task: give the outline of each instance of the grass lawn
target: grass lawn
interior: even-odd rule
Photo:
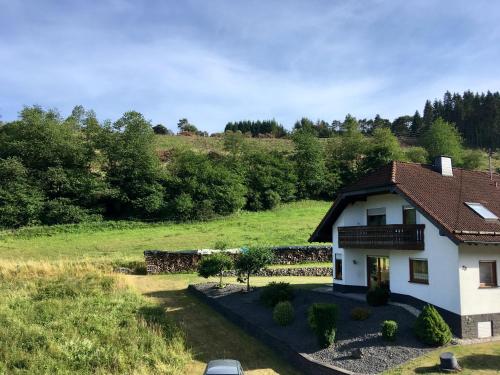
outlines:
[[[443,374],[439,370],[438,366],[439,362],[439,355],[443,352],[454,352],[459,363],[463,370],[460,374],[467,375],[487,375],[500,374],[500,341],[495,342],[471,345],[463,346],[456,346],[439,349],[409,362],[396,369],[383,373],[387,375],[426,374]]]
[[[272,211],[256,212],[243,212],[231,216],[210,221],[178,224],[170,223],[146,225],[142,223],[115,228],[107,224],[72,226],[21,231],[17,234],[6,232],[0,235],[0,259],[17,261],[24,260],[96,260],[108,262],[143,260],[143,251],[154,249],[174,250],[183,249],[211,248],[217,240],[224,240],[231,246],[238,246],[257,244],[282,245],[298,245],[307,243],[308,238],[328,209],[331,203],[323,201],[302,201],[286,204]]]
[[[126,278],[135,288],[165,307],[168,316],[178,323],[185,333],[186,344],[191,351],[194,359],[188,366],[185,374],[201,374],[206,364],[209,360],[222,357],[239,359],[249,375],[266,375],[271,374],[294,375],[298,374],[292,367],[287,364],[269,348],[257,340],[251,337],[200,301],[187,293],[186,288],[191,283],[204,282],[208,281],[193,274],[177,274],[175,275],[143,276],[130,276]],[[265,285],[270,281],[285,281],[293,283],[300,287],[316,287],[331,282],[331,277],[283,277],[275,278],[251,277],[251,284],[255,286]],[[225,279],[226,284],[235,281],[234,277]],[[216,282],[216,278],[208,280]]]

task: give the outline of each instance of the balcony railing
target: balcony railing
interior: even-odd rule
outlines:
[[[393,225],[371,226],[351,226],[338,228],[339,240],[339,247],[346,248],[388,249],[411,250],[424,250],[424,233],[425,225]]]

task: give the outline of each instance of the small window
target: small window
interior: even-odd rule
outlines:
[[[337,254],[336,252],[335,256],[334,269],[335,275],[335,279],[338,280],[342,280],[342,254]]]
[[[372,226],[385,225],[386,223],[386,212],[385,208],[376,208],[372,209],[368,209],[367,212],[367,224],[368,226]]]
[[[485,207],[480,203],[466,202],[466,205],[473,210],[479,215],[483,218],[488,221],[495,221],[499,219],[495,214]]]
[[[496,261],[480,261],[479,263],[480,283],[480,287],[497,287]]]
[[[409,259],[410,275],[410,282],[416,283],[429,284],[428,265],[428,261],[425,259]]]
[[[416,224],[416,210],[414,207],[410,206],[403,206],[403,224],[408,225],[412,225]]]

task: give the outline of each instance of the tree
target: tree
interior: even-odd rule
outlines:
[[[19,159],[12,157],[13,158],[0,159],[0,227],[12,228],[39,223],[39,219],[43,206],[44,197],[43,194],[36,185],[30,183],[28,171],[23,165]]]
[[[215,154],[207,155],[188,150],[174,153],[167,169],[167,178],[165,185],[167,205],[163,216],[173,219],[181,220],[198,219],[207,219],[219,215],[228,215],[241,209],[245,204],[245,196],[246,190],[241,174],[227,167],[221,155]]]
[[[273,262],[274,258],[274,254],[271,248],[265,247],[253,247],[243,251],[236,259],[235,266],[238,276],[238,282],[247,282],[247,292],[251,291],[250,290],[250,276],[256,273],[260,270]]]
[[[451,157],[458,166],[462,163],[463,154],[462,139],[456,128],[451,124],[446,122],[441,118],[439,118],[433,122],[430,127],[423,135],[421,141],[422,145],[428,152],[430,157],[434,158],[438,156],[445,155]]]
[[[430,100],[427,100],[425,104],[423,114],[423,118],[422,122],[423,122],[422,130],[424,131],[428,130],[435,119],[434,114],[434,110]]]
[[[246,196],[246,208],[254,211],[273,208],[282,202],[288,202],[296,198],[296,191],[297,175],[293,165],[285,155],[276,151],[270,152],[262,150],[254,149],[244,153],[240,162],[237,167],[244,177],[247,189]]]
[[[232,258],[228,254],[221,252],[202,258],[198,267],[198,272],[199,276],[206,278],[215,276],[219,276],[219,283],[218,287],[223,289],[223,272],[232,269],[234,264]]]
[[[404,115],[406,116],[401,116],[397,118],[392,122],[391,127],[391,131],[396,135],[408,135],[410,129],[412,124],[412,116],[408,116]]]
[[[197,127],[189,122],[188,119],[184,118],[183,118],[181,119],[180,119],[177,125],[180,132],[184,132],[197,133],[198,131]]]
[[[236,131],[228,130],[224,132],[223,140],[224,142],[224,150],[228,152],[231,156],[236,157],[240,157],[244,152],[248,146],[245,137],[241,131]]]
[[[113,124],[113,128],[108,130],[108,138],[105,150],[107,157],[107,163],[105,167],[108,181],[113,191],[107,206],[111,214],[119,216],[129,216],[145,218],[153,218],[157,216],[164,204],[164,190],[162,184],[165,179],[155,147],[154,136],[150,123],[144,119],[143,115],[137,112],[132,111],[126,113]]]
[[[316,198],[321,196],[325,191],[326,170],[325,159],[323,149],[317,137],[311,131],[304,129],[294,132],[293,139],[295,150],[293,157],[295,164],[298,179],[297,188],[297,193],[300,198]]]
[[[410,127],[411,133],[418,136],[421,133],[423,125],[423,121],[418,110],[417,110],[413,116],[412,119]]]
[[[162,124],[158,124],[152,127],[152,128],[155,134],[162,135],[171,135],[174,133],[171,131],[163,125]]]
[[[357,179],[363,172],[363,159],[367,149],[368,143],[365,137],[361,132],[357,120],[350,115],[347,115],[342,125],[341,132],[337,135],[329,139],[327,147],[327,162],[326,160],[327,170],[331,173],[338,173],[338,175],[334,175],[334,179],[344,185],[348,184]]]
[[[373,133],[372,138],[369,143],[365,159],[363,161],[363,169],[367,172],[372,171],[394,160],[401,160],[404,158],[404,154],[399,143],[397,138],[393,135],[389,129],[385,128],[377,128]]]

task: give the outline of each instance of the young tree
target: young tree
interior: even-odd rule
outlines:
[[[232,269],[234,264],[232,258],[228,254],[221,252],[202,258],[198,267],[198,272],[199,276],[206,278],[215,276],[219,276],[219,283],[218,287],[223,289],[223,272]]]
[[[459,133],[453,125],[444,121],[443,119],[439,118],[433,122],[430,127],[423,135],[421,140],[422,146],[428,151],[430,158],[435,158],[436,156],[445,155],[451,157],[458,166],[462,163],[463,155],[462,139]]]
[[[242,252],[236,259],[235,266],[238,276],[238,282],[247,282],[247,292],[251,291],[250,290],[250,276],[256,273],[260,270],[273,262],[274,258],[274,254],[271,248],[265,247],[253,247],[249,249]]]

